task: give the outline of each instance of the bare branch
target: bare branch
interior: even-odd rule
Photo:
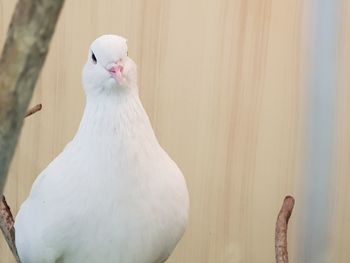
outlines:
[[[10,25],[7,37],[1,57],[0,62],[0,195],[2,194],[6,180],[8,170],[15,148],[22,125],[25,112],[28,107],[36,82],[48,51],[50,41],[53,34],[58,17],[63,4],[64,0],[19,0],[16,6]]]
[[[291,196],[286,196],[285,198],[277,219],[275,233],[275,247],[276,263],[288,263],[288,259],[287,238],[287,233],[288,223],[290,216],[291,216],[295,201],[293,197]]]
[[[27,117],[41,110],[42,108],[42,104],[37,104],[37,105],[31,108],[26,112],[25,117]]]
[[[0,228],[11,251],[15,258],[17,263],[20,263],[20,261],[15,243],[15,233],[14,224],[15,222],[10,208],[8,205],[4,195],[2,195],[0,202]],[[37,105],[29,109],[26,114],[25,117],[27,117],[41,110],[42,109],[42,105],[41,104],[37,104]]]
[[[10,208],[7,203],[4,195],[1,199],[0,202],[0,227],[7,243],[11,250],[11,251],[15,258],[17,263],[20,263],[20,260],[17,251],[15,243],[15,237],[14,220]]]

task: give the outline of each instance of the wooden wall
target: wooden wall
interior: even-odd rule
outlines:
[[[28,194],[33,180],[62,149],[75,133],[84,107],[84,95],[81,85],[81,70],[91,41],[101,34],[112,33],[124,36],[128,39],[130,56],[138,63],[139,71],[140,95],[160,142],[182,169],[187,180],[191,198],[190,223],[185,236],[170,259],[169,263],[265,263],[274,261],[274,231],[275,219],[284,196],[292,193],[298,202],[291,220],[289,233],[291,262],[296,262],[298,238],[297,220],[301,217],[304,155],[305,149],[305,88],[302,84],[304,76],[303,43],[304,8],[301,0],[104,0],[67,0],[31,105],[41,102],[44,110],[26,120],[12,165],[5,193],[15,213]],[[334,241],[327,252],[330,262],[346,263],[349,256],[350,214],[345,208],[350,202],[348,183],[350,138],[349,107],[350,92],[346,88],[345,76],[337,109],[337,132],[336,195],[332,202],[335,223],[331,225]],[[0,44],[4,41],[9,20],[15,4],[15,0],[0,0]],[[349,74],[349,34],[344,26],[341,49],[346,56],[342,63]],[[14,262],[2,239],[0,245],[0,263]],[[350,5],[344,1],[343,24],[349,25]]]

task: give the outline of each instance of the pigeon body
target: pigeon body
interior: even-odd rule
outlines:
[[[113,35],[104,35],[95,40],[91,45],[88,58],[83,71],[83,83],[86,95],[86,106],[79,128],[74,138],[37,178],[27,199],[22,205],[15,221],[16,237],[16,244],[22,263],[161,263],[167,259],[184,233],[187,222],[189,201],[186,183],[180,170],[161,147],[156,139],[147,115],[139,99],[136,78],[136,65],[127,55],[126,39]]]

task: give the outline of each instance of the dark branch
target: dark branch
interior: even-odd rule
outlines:
[[[17,263],[20,263],[20,260],[17,251],[15,243],[15,235],[14,222],[15,222],[10,208],[7,203],[4,195],[2,195],[0,202],[0,226],[1,230],[10,249],[15,258]],[[25,117],[27,117],[41,110],[43,105],[39,104],[27,110]]]
[[[287,238],[287,233],[288,223],[290,216],[291,216],[295,201],[293,197],[289,196],[286,196],[283,203],[282,207],[278,215],[275,232],[275,247],[276,263],[288,263],[288,259]]]
[[[20,263],[20,260],[17,251],[15,243],[15,237],[14,220],[9,206],[8,205],[4,196],[2,196],[0,203],[0,227],[8,245],[11,250],[11,251],[15,258],[17,263]]]

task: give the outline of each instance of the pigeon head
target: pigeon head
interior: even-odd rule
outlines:
[[[96,39],[91,45],[88,54],[88,58],[83,70],[83,80],[84,88],[87,94],[87,95],[108,94],[115,93],[122,90],[129,90],[136,86],[136,64],[128,57],[127,46],[127,41],[125,38],[115,35],[103,35]]]

